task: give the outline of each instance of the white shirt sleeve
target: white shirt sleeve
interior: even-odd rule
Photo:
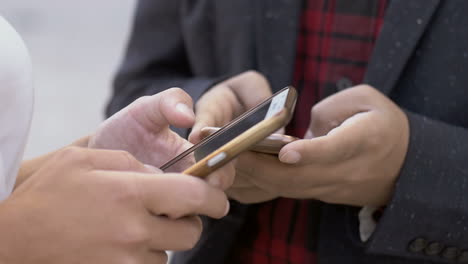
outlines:
[[[33,105],[32,70],[30,58],[24,43],[14,29],[9,25],[7,21],[0,16],[0,201],[8,197],[13,189],[18,171],[22,158],[28,135],[31,121]]]
[[[361,209],[358,216],[359,220],[359,225],[360,237],[362,242],[367,242],[374,232],[377,226],[377,222],[373,219],[373,214],[379,209],[374,207],[368,206],[366,206]]]

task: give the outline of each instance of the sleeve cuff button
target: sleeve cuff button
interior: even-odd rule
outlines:
[[[440,243],[436,242],[432,242],[425,248],[424,253],[428,256],[434,256],[438,255],[442,252],[443,248],[443,245]]]
[[[428,243],[426,239],[422,238],[415,238],[409,245],[408,250],[413,253],[418,253],[422,251],[426,248]]]

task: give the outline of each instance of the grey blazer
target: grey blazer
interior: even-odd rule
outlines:
[[[393,0],[390,4],[383,27],[365,77],[365,82],[379,89],[406,111],[410,122],[411,135],[408,153],[391,201],[370,241],[363,244],[358,237],[357,208],[340,205],[322,205],[318,249],[319,263],[341,264],[390,263],[468,263],[468,0]],[[125,59],[115,80],[114,94],[107,109],[109,116],[140,96],[156,93],[173,86],[182,87],[196,99],[219,79],[251,69],[255,69],[265,74],[275,90],[291,83],[301,1],[289,0],[139,0],[135,22]],[[194,250],[176,254],[173,263],[224,263],[233,241],[245,218],[246,206],[234,203],[230,215],[221,221],[205,219],[205,230],[201,241]]]

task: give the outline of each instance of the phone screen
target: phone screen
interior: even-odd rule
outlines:
[[[263,120],[273,116],[283,110],[287,101],[290,87],[286,87],[262,103],[243,114],[219,130],[184,152],[162,166],[161,170],[166,171],[176,164],[189,154],[194,152],[195,160],[197,161],[201,160],[211,153],[237,137]]]

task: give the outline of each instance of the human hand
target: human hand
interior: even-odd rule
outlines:
[[[90,138],[88,146],[92,148],[124,150],[129,152],[142,162],[157,167],[159,167],[169,160],[193,145],[178,135],[169,128],[169,125],[186,128],[193,126],[195,118],[192,108],[192,100],[189,95],[182,90],[177,88],[172,88],[152,96],[146,96],[140,98],[108,119],[100,125],[96,133]],[[195,162],[193,156],[190,156],[170,169],[174,172],[180,172],[187,168]]]
[[[407,152],[409,137],[409,127],[407,118],[403,111],[389,99],[370,86],[362,85],[341,92],[327,98],[315,106],[312,110],[310,132],[311,139],[300,140],[286,145],[281,151],[278,158],[263,154],[245,153],[238,159],[237,174],[233,187],[228,191],[230,197],[245,203],[261,202],[278,196],[302,199],[318,199],[326,202],[362,206],[381,206],[387,204]]]
[[[33,175],[16,189],[10,198],[0,204],[0,263],[21,263],[50,264],[77,263],[154,264],[167,262],[166,250],[187,250],[194,246],[200,235],[202,227],[200,219],[194,215],[202,214],[215,218],[223,217],[227,212],[229,205],[223,192],[208,185],[201,180],[194,177],[177,174],[159,174],[158,170],[143,165],[126,152],[120,151],[96,150],[72,147],[61,150]]]
[[[193,143],[198,143],[202,138],[201,129],[205,127],[221,127],[234,119],[238,116],[271,96],[272,94],[270,87],[266,79],[260,73],[253,71],[248,71],[231,78],[213,87],[202,96],[195,105],[196,120],[188,140]],[[207,181],[213,185],[225,189],[231,186],[235,175],[234,165],[235,161],[224,166],[217,174],[212,174],[207,177]]]
[[[254,71],[247,71],[218,84],[205,93],[198,101],[195,106],[196,120],[188,140],[193,143],[197,143],[202,140],[201,129],[205,127],[221,127],[245,112],[271,96],[272,92],[268,82],[263,75]]]

